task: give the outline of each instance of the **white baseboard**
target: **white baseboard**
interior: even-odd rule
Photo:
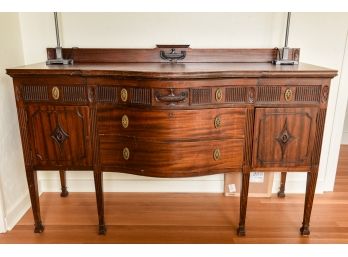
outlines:
[[[342,144],[348,144],[348,131],[344,131],[342,135],[341,145]]]
[[[117,173],[105,173],[104,178],[104,191],[107,192],[192,192],[197,193],[201,192],[208,193],[222,193],[224,184],[223,175],[218,175],[190,178],[173,178],[167,179],[146,177]],[[95,192],[94,184],[92,172],[71,172],[67,171],[67,184],[69,192]],[[58,172],[40,172],[39,177],[39,187],[41,192],[60,192],[60,181]],[[286,192],[291,193],[305,193],[306,183],[306,173],[289,173],[287,177],[286,188]],[[272,190],[273,193],[277,193],[279,189],[280,179],[280,174],[276,172]],[[323,181],[318,180],[316,193],[323,193]]]
[[[223,175],[216,175],[191,178],[172,178],[168,179],[164,178],[155,178],[131,175],[130,174],[114,173],[104,173],[104,191],[107,192],[193,192],[197,193],[201,192],[216,193],[222,193],[224,185]],[[93,173],[89,171],[80,172],[72,171],[67,173],[67,183],[68,191],[75,192],[94,192],[95,190],[93,178]],[[58,172],[39,172],[39,186],[42,192],[60,192],[60,181]]]
[[[30,201],[29,192],[26,192],[20,199],[11,206],[7,212],[5,219],[6,224],[6,228],[8,231],[12,229],[18,222],[26,212],[27,212],[31,205]]]
[[[288,173],[287,176],[285,187],[285,193],[293,194],[297,194],[298,193],[304,194],[306,189],[306,181],[307,173],[303,172],[299,173],[295,172],[297,173]],[[276,193],[279,191],[280,181],[280,173],[276,173],[274,177],[274,179],[272,189],[272,193]],[[324,191],[324,180],[322,180],[318,179],[316,189],[316,194],[322,194]]]

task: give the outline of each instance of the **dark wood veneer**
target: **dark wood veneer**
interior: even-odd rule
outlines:
[[[15,94],[28,184],[35,223],[35,233],[44,231],[40,211],[36,170],[60,170],[62,196],[68,196],[65,171],[93,169],[99,222],[99,234],[106,234],[103,195],[103,172],[108,171],[160,177],[182,177],[197,176],[235,171],[242,172],[242,186],[238,235],[245,235],[245,225],[250,172],[254,170],[261,171],[290,171],[307,172],[308,176],[303,222],[301,230],[302,235],[309,235],[309,223],[318,171],[330,81],[338,73],[333,70],[306,64],[291,66],[275,66],[270,63],[276,56],[276,49],[192,49],[185,45],[177,46],[161,45],[153,49],[63,49],[63,57],[74,59],[74,65],[65,66],[38,64],[9,69],[7,73],[13,77]],[[299,49],[292,49],[290,55],[293,60],[299,60]],[[286,173],[283,173],[280,197],[284,195]],[[48,58],[55,58],[53,49],[47,49]]]

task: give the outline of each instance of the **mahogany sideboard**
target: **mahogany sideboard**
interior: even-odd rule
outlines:
[[[193,49],[185,45],[159,45],[153,49],[95,49],[71,48],[63,49],[63,56],[75,60],[73,65],[48,65],[42,63],[7,69],[7,74],[12,75],[27,177],[35,223],[35,232],[39,233],[44,230],[40,213],[36,170],[59,170],[62,184],[62,196],[67,196],[65,170],[94,170],[94,175],[100,234],[106,234],[102,182],[104,172],[118,172],[157,177],[188,177],[231,172],[242,172],[242,183],[238,235],[244,235],[250,171],[307,172],[307,183],[302,226],[300,230],[302,235],[309,235],[309,224],[316,185],[326,111],[331,79],[336,76],[337,71],[307,64],[290,65],[274,65],[270,62],[277,58],[277,49]],[[300,49],[291,49],[290,57],[299,60]],[[55,58],[55,49],[47,49],[48,59]]]

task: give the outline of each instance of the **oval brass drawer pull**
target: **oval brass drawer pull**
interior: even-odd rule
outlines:
[[[214,124],[215,128],[220,128],[221,126],[221,117],[220,116],[216,116],[214,120]]]
[[[213,153],[213,157],[215,161],[219,160],[221,158],[221,154],[219,148],[218,148],[214,150]]]
[[[121,99],[123,102],[126,102],[128,98],[128,93],[126,89],[124,88],[121,89],[121,95],[120,93]]]
[[[59,88],[56,86],[52,88],[52,97],[54,100],[58,100],[60,96]]]
[[[122,126],[125,128],[127,128],[129,124],[129,120],[128,116],[124,114],[122,117]]]
[[[291,101],[292,100],[292,96],[293,94],[291,89],[289,88],[287,88],[284,94],[284,97],[286,101]]]
[[[222,101],[223,96],[222,89],[220,88],[218,88],[215,93],[215,97],[216,101],[220,102],[221,101]]]
[[[126,146],[123,150],[123,158],[126,160],[128,160],[130,156],[130,152],[128,148]]]

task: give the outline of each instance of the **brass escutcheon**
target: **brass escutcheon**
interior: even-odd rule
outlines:
[[[220,102],[222,100],[223,96],[222,89],[220,88],[218,88],[215,93],[215,97],[216,101]]]
[[[130,152],[128,148],[126,146],[123,150],[123,158],[126,160],[128,160],[130,156]]]
[[[129,124],[129,120],[127,115],[124,114],[122,117],[122,126],[125,128],[127,128]]]
[[[221,126],[221,117],[220,116],[216,116],[214,120],[214,124],[215,128],[220,128]]]
[[[58,100],[60,95],[59,88],[56,86],[52,88],[52,97],[54,100]]]
[[[213,153],[213,157],[215,161],[219,160],[221,156],[220,150],[218,148],[214,150]]]
[[[124,88],[122,88],[121,93],[121,100],[124,102],[126,102],[128,98],[128,93],[126,89]]]
[[[292,99],[292,90],[289,88],[288,88],[285,90],[284,97],[286,101],[291,101]]]

